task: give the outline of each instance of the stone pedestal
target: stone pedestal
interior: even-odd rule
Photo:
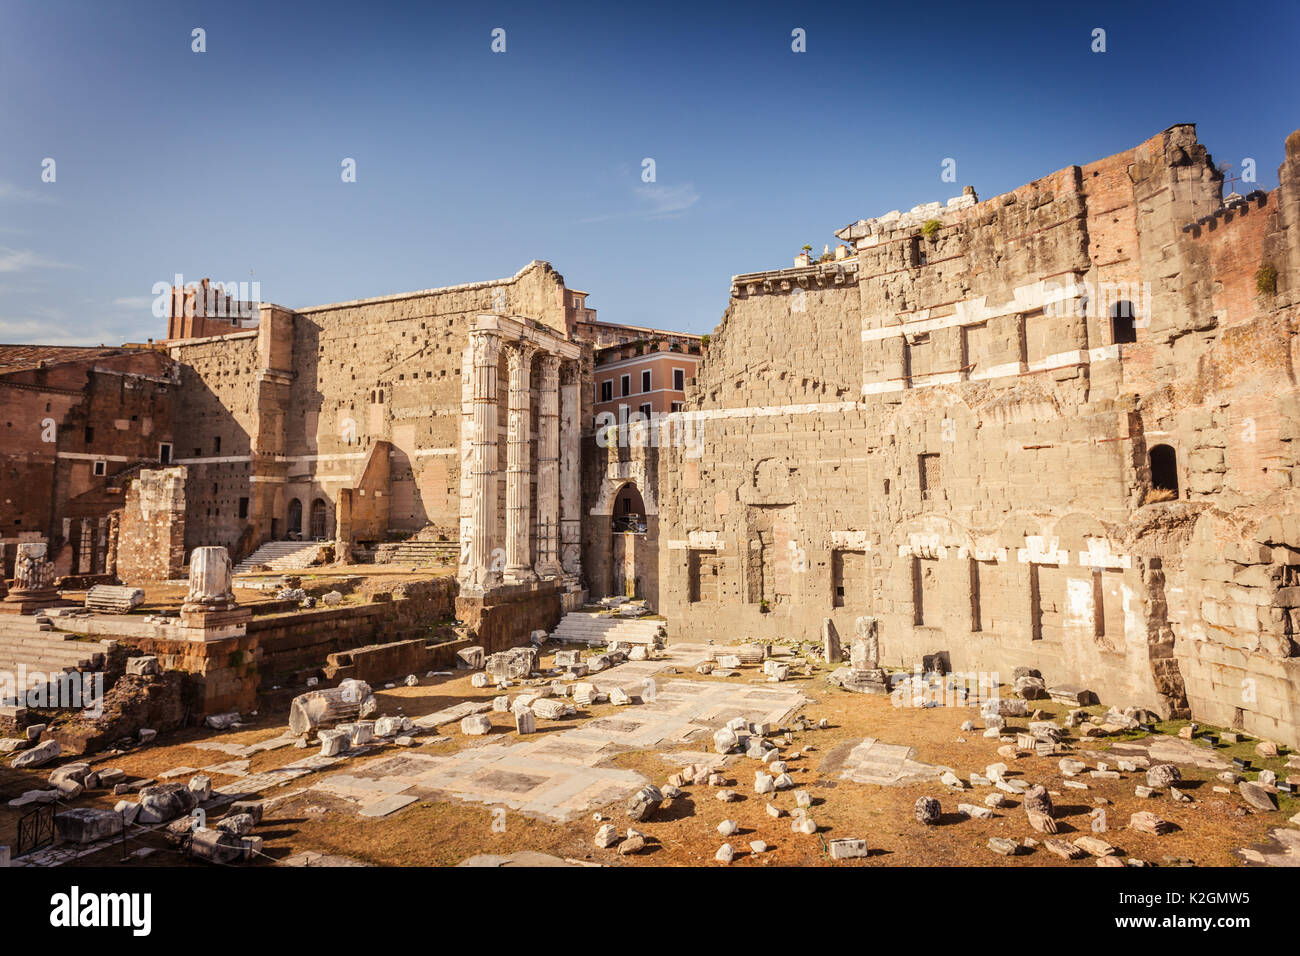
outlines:
[[[180,612],[180,633],[185,640],[208,642],[244,636],[251,611],[238,605],[233,595],[231,563],[225,547],[204,547],[195,549],[191,555],[189,575],[189,592]]]
[[[11,614],[33,614],[44,608],[65,604],[53,586],[54,566],[47,559],[47,545],[43,542],[24,542],[17,546],[13,586],[0,602],[0,613]]]
[[[879,636],[878,619],[864,616],[855,619],[854,634],[850,647],[850,662],[848,667],[838,669],[828,677],[828,683],[855,692],[889,694],[887,673],[879,666]]]

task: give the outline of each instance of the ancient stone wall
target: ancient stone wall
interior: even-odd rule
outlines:
[[[462,354],[473,317],[494,312],[526,315],[545,326],[564,331],[564,279],[545,263],[533,262],[511,278],[291,311],[264,305],[258,329],[214,339],[170,342],[172,355],[184,365],[184,401],[179,412],[195,439],[182,447],[180,460],[192,468],[192,491],[188,512],[189,545],[224,544],[239,558],[264,541],[298,535],[306,539],[336,537],[340,490],[355,490],[346,512],[359,534],[375,535],[373,508],[359,509],[361,472],[376,441],[390,443],[383,532],[413,532],[429,526],[454,538],[458,531]]]
[[[58,574],[94,574],[107,572],[110,514],[122,505],[124,484],[138,466],[159,461],[164,447],[172,444],[172,404],[178,379],[174,365],[164,353],[150,349],[87,349],[31,346],[0,346],[0,551],[9,555],[3,566],[12,567],[12,545],[21,540],[46,540]]]
[[[187,553],[185,546],[185,526],[187,471],[182,465],[171,468],[141,471],[130,484],[119,520],[116,548],[116,574],[122,582],[133,585],[184,578]]]
[[[1111,703],[1142,704],[1167,714],[1187,712],[1295,741],[1289,583],[1296,540],[1285,522],[1260,530],[1264,514],[1290,514],[1296,398],[1292,326],[1285,293],[1259,294],[1254,275],[1264,259],[1277,259],[1280,291],[1291,288],[1291,243],[1283,211],[1294,208],[1296,138],[1289,140],[1279,191],[1224,210],[1220,175],[1190,126],[1177,126],[1118,156],[1063,170],[982,203],[967,193],[947,203],[854,223],[837,233],[853,248],[824,263],[735,277],[731,304],[702,364],[684,419],[697,423],[704,453],[697,460],[671,446],[659,454],[660,596],[674,639],[817,639],[827,618],[843,636],[862,615],[879,619],[885,661],[911,667],[923,655],[947,650],[954,669],[1011,671],[1017,664],[1038,667],[1051,682],[1085,684]]]

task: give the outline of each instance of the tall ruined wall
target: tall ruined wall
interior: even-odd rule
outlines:
[[[179,441],[178,458],[191,469],[186,545],[224,544],[238,557],[265,540],[289,535],[333,538],[337,531],[339,491],[356,486],[374,443],[389,442],[387,529],[411,532],[430,525],[454,538],[458,529],[460,383],[462,354],[470,321],[480,313],[503,312],[527,315],[553,328],[564,329],[564,279],[546,263],[533,262],[511,278],[318,307],[294,312],[264,305],[260,329],[213,340],[173,343],[172,354],[184,363],[182,421],[192,424],[193,442]],[[361,489],[346,513],[354,515]],[[255,449],[259,460],[252,466],[247,459]]]
[[[200,546],[225,546],[235,555],[248,522],[240,513],[248,508],[253,442],[258,430],[259,410],[258,376],[261,368],[257,330],[208,340],[197,340],[170,347],[171,356],[181,364],[181,383],[174,420],[184,426],[176,439],[175,460],[187,466],[185,546],[187,553]]]
[[[183,578],[188,553],[185,547],[185,523],[187,480],[186,468],[178,466],[170,468],[140,471],[127,490],[119,523],[116,571],[118,578],[127,586]]]
[[[1295,542],[1286,523],[1258,531],[1259,515],[1289,503],[1295,400],[1290,317],[1254,289],[1254,273],[1269,248],[1283,262],[1296,235],[1277,220],[1294,184],[1291,143],[1279,193],[1227,214],[1219,211],[1221,178],[1191,127],[1179,125],[1124,153],[1057,173],[981,203],[971,197],[845,227],[852,256],[739,278],[684,415],[700,429],[701,458],[670,448],[660,455],[661,606],[678,638],[728,640],[818,637],[826,618],[845,636],[860,615],[879,618],[885,660],[910,667],[924,654],[947,651],[954,668],[1010,672],[1017,664],[1038,667],[1050,681],[1087,685],[1111,702],[1186,712],[1300,740],[1300,721],[1271,716],[1291,709],[1289,561]],[[1168,480],[1156,445],[1171,446],[1178,489],[1164,490]],[[1199,524],[1224,510],[1233,536]],[[1242,679],[1251,680],[1256,704],[1238,702]]]

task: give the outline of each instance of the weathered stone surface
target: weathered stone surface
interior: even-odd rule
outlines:
[[[837,838],[829,841],[828,846],[829,854],[832,860],[866,858],[869,854],[867,840],[856,838]]]
[[[464,717],[460,722],[460,729],[463,734],[475,736],[485,735],[491,732],[492,725],[491,720],[483,714],[475,714]]]
[[[61,752],[61,746],[57,740],[50,740],[39,744],[21,753],[11,761],[11,765],[14,769],[40,766],[57,758]]]
[[[626,805],[626,815],[635,822],[643,822],[651,817],[655,810],[659,809],[664,799],[662,792],[659,788],[653,785],[646,785],[629,798]]]
[[[1131,814],[1129,827],[1136,831],[1155,835],[1159,835],[1170,832],[1175,828],[1173,824],[1160,818],[1147,810]]]
[[[1147,785],[1154,788],[1165,788],[1182,779],[1181,771],[1175,764],[1159,764],[1149,768],[1146,773]]]
[[[914,807],[914,818],[923,825],[932,825],[938,822],[942,814],[942,808],[939,800],[933,797],[923,796],[916,801]]]
[[[1277,809],[1273,796],[1267,790],[1255,783],[1248,781],[1242,781],[1238,786],[1240,794],[1250,806],[1263,811],[1271,811]]]
[[[82,844],[92,843],[119,835],[123,827],[123,816],[116,812],[102,809],[79,807],[60,812],[55,814],[55,826],[58,837],[62,840],[73,843]]]
[[[142,824],[152,824],[166,822],[191,811],[199,804],[193,791],[186,784],[172,783],[144,787],[139,793],[139,801],[141,809],[139,819]]]

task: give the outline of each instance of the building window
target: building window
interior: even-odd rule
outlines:
[[[621,397],[626,397],[630,395],[630,374],[623,374],[620,381],[621,389]]]
[[[1149,461],[1152,490],[1161,494],[1152,496],[1149,500],[1170,500],[1178,498],[1179,490],[1177,472],[1176,452],[1169,444],[1158,444],[1149,449]]]
[[[640,413],[647,420],[652,416],[652,406],[648,403],[644,403],[639,406]]]
[[[682,402],[678,401],[671,402],[671,412],[678,412],[682,411],[684,406]]]
[[[159,444],[159,462],[164,465],[170,465],[172,456],[172,444],[164,442]]]
[[[651,391],[652,387],[652,376],[650,370],[643,370],[641,374],[641,390],[643,393]]]
[[[673,389],[679,391],[684,391],[684,369],[678,368],[673,368]]]
[[[611,401],[613,396],[612,391],[613,384],[612,380],[606,380],[601,383],[601,392],[600,401],[605,402]]]
[[[249,497],[242,497],[239,499],[238,512],[238,517],[245,520],[248,516]]]
[[[1110,312],[1113,340],[1114,344],[1131,344],[1137,341],[1134,310],[1131,302],[1125,300],[1117,302],[1112,306]]]
[[[106,461],[100,460],[93,463],[93,474],[96,476],[106,476]]]
[[[214,454],[220,454],[221,450],[221,444],[222,444],[220,436],[215,436],[214,441]]]
[[[94,439],[94,428],[91,426],[86,426],[84,430],[84,443],[87,447],[92,444]]]

